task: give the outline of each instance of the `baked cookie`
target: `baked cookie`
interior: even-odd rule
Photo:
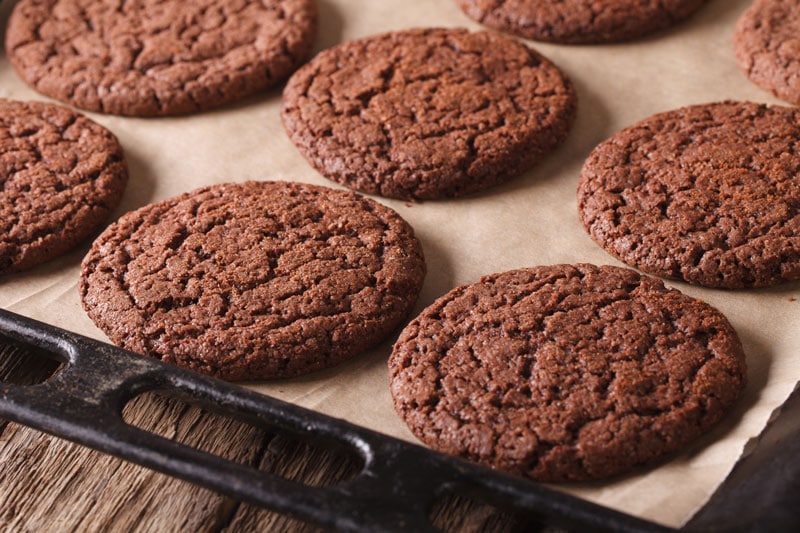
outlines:
[[[739,64],[751,81],[782,99],[795,104],[800,104],[800,4],[795,0],[755,0],[739,19],[734,37],[734,49]]]
[[[646,272],[709,287],[730,288],[759,287],[800,279],[800,154],[796,148],[800,133],[800,110],[741,102],[725,102],[687,107],[653,116],[625,129],[595,148],[583,166],[577,193],[580,219],[588,232],[600,246],[623,261]]]
[[[542,481],[589,480],[609,477],[658,460],[688,445],[724,416],[745,385],[746,371],[742,347],[734,330],[722,314],[705,303],[665,287],[662,282],[623,268],[582,264],[533,267],[484,277],[477,283],[457,288],[435,301],[404,329],[388,362],[395,408],[417,437],[435,449],[514,474]]]
[[[285,89],[282,116],[287,133],[312,165],[328,178],[363,192],[404,199],[433,199],[463,195],[498,184],[530,168],[564,140],[576,113],[576,94],[569,80],[552,63],[513,39],[486,32],[472,33],[458,29],[420,29],[379,35],[342,44],[321,53],[291,77]]]
[[[116,343],[124,348],[227,380],[248,380],[293,376],[332,366],[381,342],[400,322],[417,299],[426,272],[422,251],[412,229],[395,211],[353,193],[297,183],[277,182],[250,182],[206,187],[126,214],[97,239],[83,262],[80,292],[89,317]]]
[[[207,109],[246,97],[284,80],[309,54],[316,34],[317,12],[313,0],[194,0],[131,0],[124,2],[99,2],[95,0],[21,0],[10,15],[6,36],[6,49],[9,60],[22,79],[41,93],[85,109],[113,114],[139,116],[185,114]]]
[[[667,28],[688,17],[705,4],[708,0],[504,0],[455,0],[468,16],[489,27],[534,40],[568,44],[608,43],[632,39]]]
[[[67,252],[99,228],[121,200],[128,176],[122,148],[114,135],[102,126],[71,110],[60,106],[36,102],[23,102],[0,99],[0,274],[29,268]]]

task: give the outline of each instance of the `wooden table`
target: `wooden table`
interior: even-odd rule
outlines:
[[[17,424],[0,420],[0,531],[180,531],[203,532],[240,531],[318,531],[317,527],[218,494]],[[314,448],[180,402],[150,394],[136,398],[126,406],[123,415],[127,422],[161,435],[218,455],[313,486],[330,484],[356,474],[358,465],[348,458],[327,450]],[[473,502],[448,498],[431,511],[432,523],[446,531],[507,531],[523,527],[519,521],[492,508]],[[58,371],[58,363],[0,335],[0,381],[18,384],[40,383]]]

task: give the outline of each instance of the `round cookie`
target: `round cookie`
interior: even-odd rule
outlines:
[[[9,60],[24,81],[41,93],[84,109],[120,115],[143,116],[185,114],[207,109],[247,97],[284,79],[305,60],[311,49],[316,32],[317,10],[313,0],[203,0],[188,2],[184,0],[132,0],[124,2],[99,2],[95,0],[20,0],[9,19],[6,37],[6,50]]]
[[[113,342],[124,348],[227,380],[248,380],[293,376],[332,366],[379,343],[400,323],[416,300],[426,271],[421,247],[411,228],[395,211],[353,193],[297,183],[277,182],[250,182],[206,187],[126,214],[97,239],[83,262],[80,290],[85,310]]]
[[[739,17],[734,38],[734,49],[739,64],[751,81],[782,99],[795,104],[800,104],[800,5],[794,0],[757,0]]]
[[[23,102],[0,99],[0,274],[27,269],[69,251],[101,226],[121,200],[128,176],[122,148],[114,135],[102,126],[71,110],[60,106],[36,102]]]
[[[724,102],[692,106],[656,115],[627,128],[596,147],[584,164],[577,190],[579,217],[592,238],[604,249],[630,265],[650,273],[710,287],[729,288],[762,287],[800,278],[800,155],[796,148],[800,132],[800,109],[773,107],[745,102]]]
[[[582,264],[534,267],[484,277],[477,283],[457,288],[435,301],[404,329],[389,360],[391,387],[395,408],[417,437],[435,449],[513,474],[541,481],[589,480],[609,477],[658,460],[682,448],[721,419],[745,386],[746,372],[743,349],[734,330],[722,314],[705,303],[665,287],[662,282],[623,268]]]
[[[455,0],[468,16],[489,27],[534,40],[568,44],[608,43],[627,40],[643,36],[671,26],[688,17],[705,4],[707,0],[508,0],[500,2],[493,0]]]
[[[404,199],[434,199],[463,195],[498,184],[530,168],[564,140],[576,114],[576,95],[572,85],[562,72],[546,59],[513,39],[486,32],[472,33],[459,29],[419,29],[379,35],[346,43],[320,53],[291,77],[284,91],[283,122],[290,137],[310,163],[328,178],[363,192]]]

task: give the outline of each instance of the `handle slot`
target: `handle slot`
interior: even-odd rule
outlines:
[[[450,490],[541,523],[577,530],[632,532],[664,531],[668,529],[535,484],[447,456],[312,411],[150,359],[0,309],[0,334],[69,361],[58,375],[36,386],[10,385],[0,388],[0,416],[194,483],[244,501],[342,531],[437,531],[428,518],[437,499]],[[309,487],[205,452],[126,423],[123,419],[124,406],[141,394],[155,391],[196,404],[222,415],[293,438],[353,451],[364,463],[357,476],[327,487]]]
[[[53,356],[50,352],[33,347],[22,345],[0,333],[0,384],[26,385],[27,386],[41,384],[53,378],[61,372],[66,365],[65,360]]]
[[[166,391],[154,391],[138,395],[127,403],[122,412],[122,419],[127,424],[147,432],[261,471],[270,473],[293,482],[301,478],[292,457],[310,455],[318,459],[316,471],[335,474],[322,476],[317,475],[303,485],[314,487],[328,487],[353,479],[364,469],[364,459],[354,449],[322,439],[309,439],[303,435],[294,435],[287,431],[263,424],[254,425],[238,418],[217,413],[207,406],[192,402],[190,398],[178,397]],[[222,443],[222,452],[214,452],[213,448],[219,448]]]

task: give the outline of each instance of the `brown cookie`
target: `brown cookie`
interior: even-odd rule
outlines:
[[[594,240],[609,253],[646,272],[711,287],[736,288],[767,286],[800,278],[800,154],[796,148],[800,134],[800,110],[741,102],[727,102],[687,107],[653,116],[625,129],[595,148],[583,166],[578,189],[578,208],[581,221]]]
[[[739,64],[751,81],[782,99],[795,104],[800,104],[800,4],[795,0],[756,0],[742,15],[738,21],[734,38],[734,49]]]
[[[6,37],[6,50],[11,63],[23,80],[41,93],[85,109],[114,114],[140,116],[181,114],[199,111],[244,98],[273,85],[287,77],[310,53],[316,31],[317,13],[313,0],[196,0],[132,0],[124,2],[99,2],[95,0],[20,0],[9,19]]]
[[[100,125],[73,111],[57,105],[0,99],[0,273],[23,270],[51,259],[70,250],[102,225],[121,200],[128,176],[122,148],[113,134]]]
[[[248,182],[207,187],[131,212],[109,227],[95,242],[83,263],[80,289],[85,309],[96,323],[119,346],[227,380],[246,380],[293,376],[332,366],[379,343],[399,324],[418,297],[426,270],[421,248],[410,227],[395,211],[350,192],[296,183],[276,182]]]
[[[662,458],[684,447],[723,417],[745,385],[746,371],[743,351],[735,331],[721,313],[710,306],[629,269],[582,264],[537,267],[488,276],[473,285],[459,287],[434,302],[404,329],[390,358],[391,389],[396,410],[419,438],[435,449],[517,475],[543,481],[585,480],[609,477]]]
[[[705,4],[708,0],[504,0],[455,0],[468,16],[489,27],[534,40],[568,44],[602,43],[623,41],[643,36],[671,26],[688,17]]]
[[[576,95],[570,82],[551,62],[512,39],[487,32],[473,33],[458,29],[420,29],[379,35],[343,44],[321,53],[291,77],[284,92],[283,121],[289,136],[312,165],[325,176],[354,189],[383,196],[408,199],[433,199],[463,195],[500,183],[530,168],[563,141],[575,117]]]

